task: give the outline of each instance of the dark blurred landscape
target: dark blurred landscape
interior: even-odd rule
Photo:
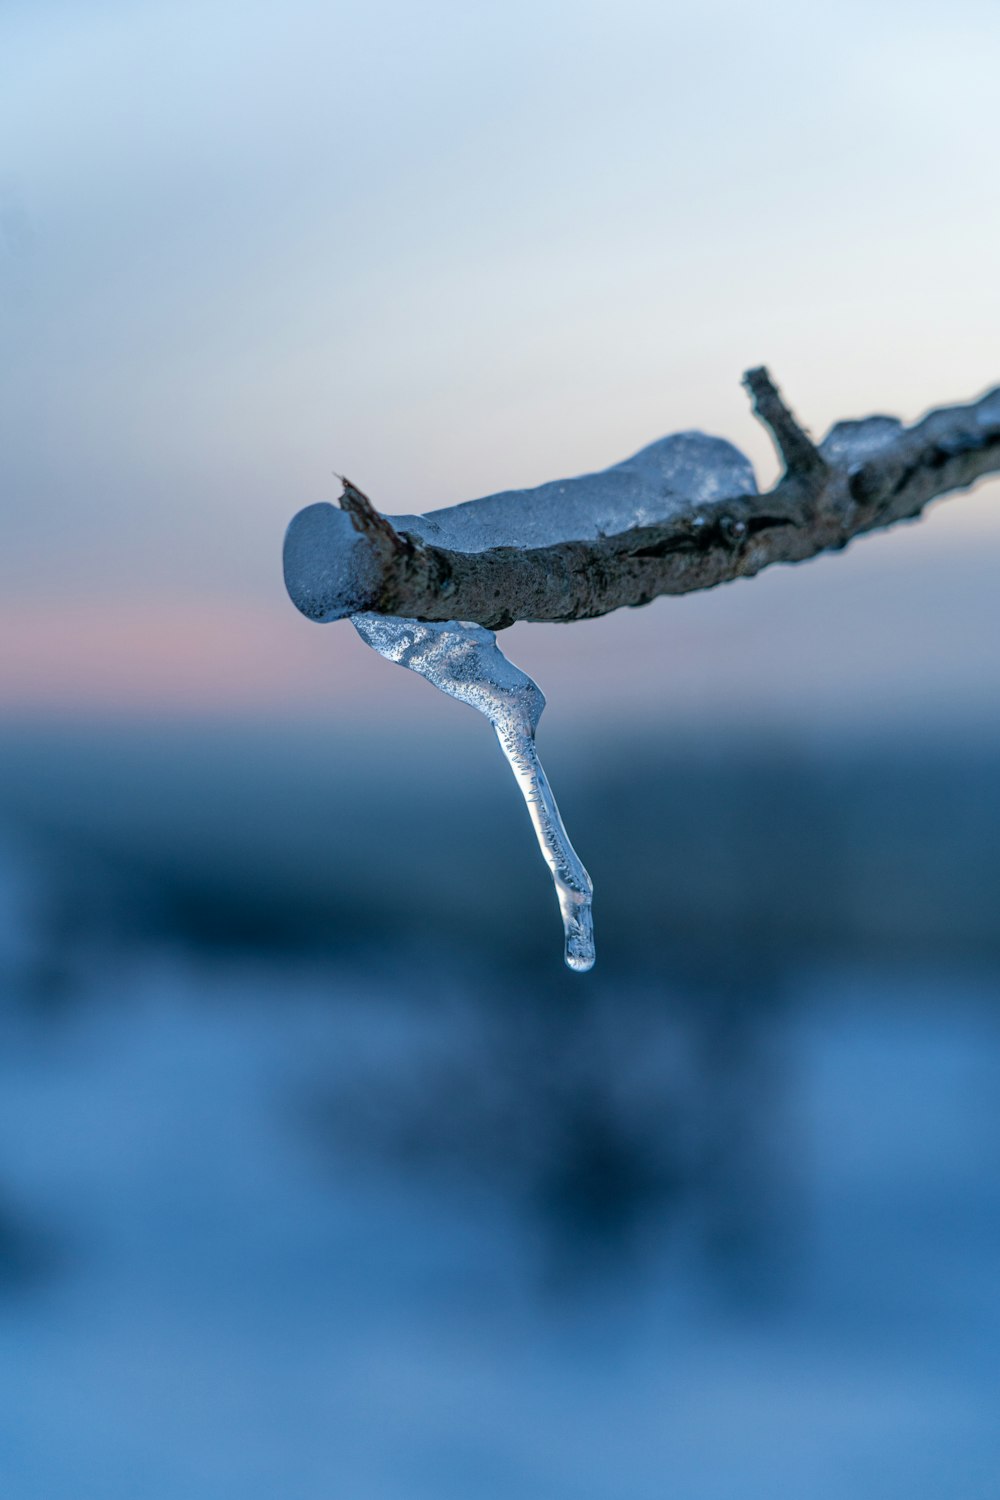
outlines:
[[[338,961],[402,945],[427,949],[434,965],[464,962],[478,973],[534,974],[540,984],[578,994],[587,984],[562,973],[555,902],[522,808],[485,724],[453,713],[449,742],[425,724],[382,731],[368,725],[355,740],[321,725],[286,729],[128,727],[66,730],[22,729],[0,735],[0,811],[5,829],[45,870],[47,951],[70,961],[77,940],[124,947],[161,938],[201,952],[266,951]],[[1000,964],[1000,740],[952,731],[839,740],[719,731],[700,736],[639,729],[620,739],[613,732],[540,737],[569,828],[595,878],[602,970],[631,978],[691,974],[698,984],[771,984],[806,963]]]
[[[0,1120],[0,1375],[11,1495],[188,1496],[436,1495],[661,1496],[667,1472],[681,1494],[940,1495],[989,1495],[998,1460],[1000,1157],[1000,744],[956,732],[848,740],[742,733],[541,735],[541,749],[572,834],[595,879],[599,966],[582,978],[563,970],[557,907],[522,807],[485,726],[468,714],[447,743],[422,723],[402,743],[372,729],[8,728],[0,740]]]

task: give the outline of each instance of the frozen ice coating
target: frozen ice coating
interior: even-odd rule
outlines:
[[[579,973],[592,968],[595,957],[591,910],[592,882],[569,840],[554,797],[538,757],[534,735],[546,700],[535,682],[502,654],[493,633],[479,626],[457,622],[439,624],[368,614],[355,615],[352,622],[363,640],[388,659],[419,673],[443,692],[479,710],[489,719],[525,800],[543,856],[552,874],[565,930],[565,963]]]
[[[1000,387],[972,404],[935,409],[910,428],[885,415],[838,423],[817,448],[789,411],[764,366],[744,375],[756,415],[773,437],[785,471],[761,505],[751,464],[729,441],[694,431],[671,434],[605,471],[495,495],[420,515],[389,516],[346,480],[341,505],[311,504],[294,516],[285,535],[284,572],[288,593],[301,612],[317,623],[350,617],[367,644],[488,716],[521,789],[557,889],[566,929],[566,963],[585,970],[593,964],[589,877],[571,847],[535,749],[534,734],[544,701],[534,682],[507,662],[488,627],[500,628],[516,619],[566,621],[648,602],[662,593],[708,588],[779,562],[799,562],[847,543],[852,536],[916,517],[930,500],[970,485],[1000,468]],[[440,623],[390,616],[392,610],[424,615],[463,614],[486,625],[450,620]]]
[[[439,624],[358,611],[370,580],[370,555],[346,511],[322,502],[305,508],[293,519],[286,536],[284,562],[286,586],[294,602],[311,619],[322,622],[349,617],[363,640],[388,659],[419,673],[443,692],[478,709],[489,719],[524,797],[542,854],[551,871],[564,923],[566,964],[580,973],[591,968],[595,958],[591,911],[592,883],[569,840],[535,747],[535,731],[546,700],[533,680],[507,660],[489,629],[455,620]],[[690,512],[690,506],[757,492],[751,463],[729,442],[697,432],[683,432],[659,440],[625,461],[604,471],[523,491],[510,491],[427,514],[389,517],[395,529],[456,551],[476,552],[497,546],[542,547],[568,540],[588,540],[667,520],[674,511]]]
[[[392,518],[398,530],[416,533],[425,541],[472,553],[499,546],[543,547],[569,540],[585,541],[665,521],[677,510],[688,510],[691,501],[702,503],[757,492],[755,476],[748,459],[729,441],[693,430],[664,437],[611,468],[569,480],[553,481],[525,491],[509,491],[421,516]]]
[[[727,440],[690,430],[660,439],[625,461],[606,470],[521,491],[508,491],[421,515],[388,515],[395,530],[453,550],[474,553],[498,546],[543,547],[569,540],[586,541],[665,521],[674,513],[690,513],[690,506],[757,492],[756,478],[748,459]],[[295,605],[314,621],[327,622],[353,615],[370,596],[371,555],[346,512],[328,503],[316,503],[300,511],[291,522],[285,538],[284,569],[286,586]]]
[[[873,416],[866,419],[843,421],[834,426],[820,444],[820,451],[827,460],[835,464],[848,465],[863,463],[898,438],[902,430],[902,424],[898,419],[886,416]]]

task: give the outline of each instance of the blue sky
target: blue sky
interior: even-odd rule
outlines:
[[[280,535],[295,508],[334,493],[333,470],[348,472],[388,511],[411,511],[608,464],[668,430],[701,425],[745,446],[767,479],[774,463],[747,413],[738,377],[746,365],[767,360],[804,419],[820,431],[835,418],[883,409],[908,417],[1000,382],[1000,199],[994,191],[1000,12],[993,3],[804,5],[460,4],[105,4],[5,6],[0,31],[0,615],[14,652],[0,672],[0,701],[18,711],[307,710],[319,671],[326,691],[372,701],[401,689],[341,626],[318,631],[295,616],[280,590]],[[873,703],[900,663],[870,661],[871,620],[838,614],[838,598],[897,599],[912,619],[969,617],[968,629],[940,626],[954,653],[920,666],[926,694],[952,692],[964,665],[973,705],[998,684],[975,582],[1000,540],[993,487],[942,509],[923,529],[806,569],[803,580],[748,585],[583,628],[518,629],[521,658],[584,688],[594,660],[626,712],[638,711],[644,692],[615,666],[623,654],[643,662],[712,660],[718,632],[741,635],[742,680],[766,680],[780,632],[805,630],[849,713],[858,673],[868,672]]]

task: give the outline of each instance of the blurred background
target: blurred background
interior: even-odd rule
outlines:
[[[563,970],[558,910],[523,808],[485,721],[364,648],[348,625],[317,628],[295,613],[282,588],[279,551],[287,519],[349,475],[387,512],[421,510],[611,464],[667,431],[700,426],[744,447],[767,485],[776,465],[740,391],[741,371],[764,360],[817,436],[837,419],[885,411],[907,419],[1000,382],[996,96],[1000,11],[990,0],[802,4],[371,3],[6,0],[0,25],[0,1479],[4,1500],[536,1496],[551,1500],[995,1496],[1000,1455],[1000,710],[1000,487],[994,482],[836,557],[572,627],[513,627],[501,643],[548,694],[539,745],[576,845],[594,877],[599,965],[586,977]]]

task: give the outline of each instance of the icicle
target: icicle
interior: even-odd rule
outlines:
[[[474,707],[489,719],[525,800],[542,853],[554,881],[565,930],[565,962],[579,973],[592,968],[595,957],[591,912],[592,882],[569,840],[554,797],[536,751],[535,732],[546,701],[536,683],[502,654],[493,633],[479,626],[455,621],[440,624],[360,613],[351,619],[362,639],[384,657],[420,674],[443,692]]]

